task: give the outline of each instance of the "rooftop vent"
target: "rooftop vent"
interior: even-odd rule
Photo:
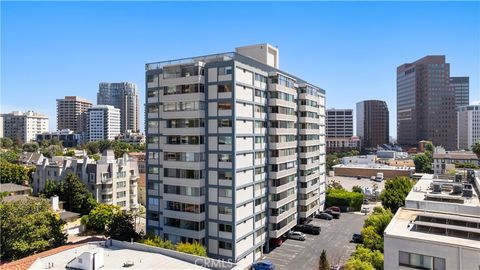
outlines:
[[[460,173],[456,173],[455,176],[455,182],[460,183],[462,182],[462,175]]]
[[[433,192],[436,193],[441,193],[442,191],[442,185],[438,183],[434,183],[433,186]]]
[[[467,179],[469,182],[473,182],[475,179],[475,171],[471,169],[467,170]]]
[[[464,184],[463,187],[463,197],[469,197],[469,198],[473,196],[473,186],[470,184]]]
[[[463,191],[462,185],[456,184],[457,185],[453,185],[453,190],[451,194],[454,195],[458,195],[462,194],[462,189]]]

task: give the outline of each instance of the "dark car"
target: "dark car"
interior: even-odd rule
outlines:
[[[333,218],[338,219],[340,218],[340,212],[331,210],[332,209],[328,209],[322,212],[325,213],[326,213],[332,216]]]
[[[311,234],[316,235],[320,234],[321,228],[318,226],[316,226],[308,224],[304,225],[296,225],[293,229],[293,230],[301,232],[308,234]]]
[[[259,261],[252,264],[251,269],[254,270],[275,270],[275,266],[274,265],[271,261],[265,260],[263,261]]]
[[[270,239],[270,245],[274,247],[277,246],[281,246],[283,244],[284,240],[285,239],[283,239],[279,237],[280,238],[274,238]]]
[[[352,236],[352,242],[357,243],[363,243],[363,238],[361,234],[359,233],[354,233]]]
[[[326,209],[338,212],[342,212],[341,211],[340,207],[334,206],[330,206],[332,207],[329,207]]]
[[[300,218],[299,223],[302,224],[308,224],[314,219],[310,218]]]
[[[333,218],[333,216],[327,213],[323,212],[318,214],[315,217],[319,219],[332,220]]]

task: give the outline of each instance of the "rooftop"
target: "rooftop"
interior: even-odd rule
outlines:
[[[25,191],[29,191],[30,189],[30,187],[19,185],[11,183],[3,183],[5,184],[0,184],[0,191],[3,192],[7,192],[11,193],[12,192]]]
[[[455,214],[448,214],[435,211],[427,211],[415,209],[400,208],[397,212],[385,231],[385,236],[398,237],[414,239],[419,239],[422,241],[435,242],[450,245],[462,246],[474,248],[480,251],[480,229],[477,229],[480,222],[480,217],[476,216]],[[477,223],[477,228],[470,226]]]
[[[399,171],[397,170],[406,171],[413,171],[412,167],[400,166],[389,166],[389,165],[374,163],[376,164],[339,164],[332,166],[335,168],[342,168],[361,169],[375,169],[387,170],[392,170]]]

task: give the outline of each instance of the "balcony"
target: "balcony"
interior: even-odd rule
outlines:
[[[101,183],[104,184],[113,184],[113,179],[111,178],[105,178],[101,180]]]
[[[286,233],[296,225],[296,219],[293,219],[293,220],[281,228],[277,230],[270,230],[269,236],[272,238],[277,238],[281,236]]]
[[[105,188],[101,190],[101,194],[109,194],[107,195],[113,194],[113,188]]]

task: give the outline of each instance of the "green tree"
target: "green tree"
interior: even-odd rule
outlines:
[[[14,260],[39,252],[62,245],[66,242],[67,237],[63,232],[62,228],[65,223],[51,209],[48,200],[36,199],[28,199],[12,202],[2,202],[0,206],[1,254],[1,260]]]
[[[352,255],[352,259],[353,258],[370,263],[376,270],[383,270],[384,257],[382,253],[378,250],[373,251],[365,247],[360,245],[356,249]]]
[[[65,208],[70,211],[79,213],[85,215],[89,213],[91,209],[91,200],[89,199],[92,195],[91,194],[83,183],[77,176],[72,173],[68,173],[62,184],[64,186],[62,187],[63,193],[59,194],[60,200],[65,201],[66,205]]]
[[[26,181],[28,181],[32,170],[31,168],[25,167],[21,165],[11,163],[3,159],[0,159],[0,179],[1,183],[9,183],[22,184]]]
[[[363,239],[363,245],[367,248],[373,250],[379,250],[383,252],[383,241],[382,236],[379,235],[376,230],[373,226],[368,226],[363,228],[361,232]]]
[[[324,250],[322,250],[319,260],[319,265],[318,269],[321,270],[330,270],[330,266],[328,261],[326,251]]]
[[[116,240],[125,241],[136,240],[141,236],[134,230],[133,217],[129,214],[121,211],[116,213],[113,217],[111,222],[107,226],[105,233],[106,236]]]
[[[364,223],[364,227],[372,226],[379,235],[382,236],[386,228],[390,222],[393,217],[393,215],[390,209],[384,209],[380,207],[375,207],[375,209],[373,213],[366,219]]]
[[[74,157],[75,155],[75,151],[73,150],[69,150],[65,153],[65,157],[66,156]]]
[[[13,147],[13,140],[9,138],[5,137],[4,138],[0,138],[0,147],[5,149],[9,149],[9,148]]]
[[[86,149],[88,155],[93,155],[99,153],[99,146],[98,142],[94,141],[91,141],[86,144],[85,143],[84,149]]]
[[[20,153],[16,151],[10,150],[9,151],[1,152],[0,155],[0,160],[3,160],[8,162],[11,163],[17,164],[19,161],[20,157]]]
[[[381,193],[380,198],[382,202],[383,207],[390,209],[392,213],[396,213],[399,208],[405,205],[405,199],[413,186],[412,182],[409,178],[405,177],[397,177],[386,181],[384,191]]]
[[[195,243],[178,243],[176,246],[176,251],[195,255],[200,256],[206,257],[207,256],[206,249],[201,245],[197,242],[193,242]]]
[[[425,153],[421,153],[416,155],[415,156],[413,160],[414,160],[415,167],[415,171],[418,173],[431,173],[432,171],[432,158],[428,155]]]
[[[30,143],[25,143],[22,148],[24,152],[36,152],[39,150],[39,146],[38,143],[34,142]]]
[[[144,238],[139,241],[140,243],[152,246],[168,249],[175,250],[175,246],[171,241],[167,240],[162,240],[159,236],[155,235],[146,235]]]
[[[362,191],[363,191],[361,187],[357,185],[356,185],[352,187],[352,191],[358,193],[362,193]]]
[[[82,223],[86,225],[88,229],[92,229],[98,232],[103,232],[108,224],[112,222],[114,215],[118,213],[120,210],[119,206],[102,204],[97,204],[96,207],[91,210],[89,214],[82,217]]]
[[[327,206],[345,206],[354,208],[358,212],[361,208],[362,203],[363,205],[363,194],[362,194],[355,192],[350,192],[343,189],[328,188],[327,190],[326,201]]]
[[[53,157],[54,156],[62,156],[63,154],[63,148],[59,145],[54,144],[42,149],[41,151],[43,155],[49,158]]]
[[[434,146],[431,142],[427,142],[425,145],[425,151],[427,151],[431,153],[435,152],[434,151]]]
[[[471,147],[473,152],[480,158],[480,140],[477,140]]]
[[[63,190],[63,185],[60,184],[52,180],[47,180],[45,184],[45,187],[42,193],[46,198],[49,198],[53,196],[59,196],[62,194]]]
[[[344,269],[347,270],[375,270],[375,269],[372,264],[366,261],[364,261],[354,257],[351,257],[347,262]]]

